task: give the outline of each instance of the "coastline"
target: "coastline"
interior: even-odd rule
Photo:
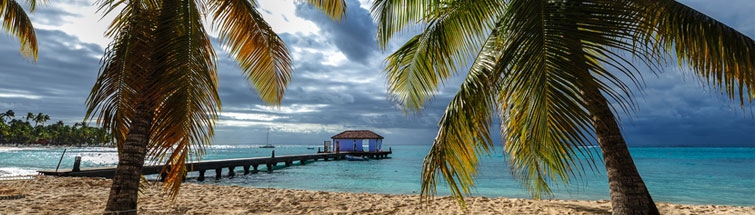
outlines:
[[[438,197],[425,208],[420,204],[418,195],[400,195],[357,193],[348,193],[231,186],[207,185],[184,183],[176,202],[172,203],[162,194],[160,185],[150,185],[139,199],[139,214],[173,214],[464,214],[450,197]],[[99,178],[62,178],[46,176],[36,176],[33,180],[19,181],[0,181],[0,190],[9,188],[18,190],[24,197],[16,199],[0,199],[0,214],[99,214],[103,212],[111,180]],[[469,197],[467,201],[469,214],[610,214],[610,202],[606,200],[595,201],[567,200],[539,200],[503,198]],[[659,209],[662,214],[755,214],[755,207],[708,205],[688,205],[664,203],[657,203]]]

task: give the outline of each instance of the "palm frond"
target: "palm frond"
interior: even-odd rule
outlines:
[[[319,9],[327,15],[334,20],[341,20],[345,14],[347,6],[345,0],[299,0],[301,1],[305,1]]]
[[[679,66],[687,65],[700,77],[719,90],[723,92],[732,100],[737,99],[743,107],[746,102],[752,103],[755,98],[755,41],[751,38],[724,24],[710,17],[676,1],[664,0],[660,1],[636,1],[637,7],[642,9],[643,14],[646,19],[644,33],[645,38],[652,38],[658,40],[658,48],[672,52],[679,60]]]
[[[623,3],[619,1],[591,1],[581,4],[570,4],[570,2],[528,1],[511,1],[507,15],[506,49],[500,61],[509,70],[502,86],[500,103],[503,107],[502,124],[505,142],[504,149],[509,156],[513,172],[524,184],[536,199],[551,194],[551,184],[569,183],[574,176],[582,175],[585,169],[596,169],[593,151],[587,148],[595,141],[591,113],[585,102],[585,96],[601,96],[584,94],[585,88],[594,88],[618,102],[621,108],[629,112],[634,106],[630,88],[613,72],[609,72],[605,65],[611,66],[637,85],[640,85],[636,67],[622,65],[628,61],[619,52],[637,49],[631,41],[634,15],[622,7]]]
[[[498,18],[506,6],[499,1],[453,1],[426,14],[443,14],[432,16],[424,17],[427,25],[424,31],[411,39],[397,51],[386,59],[387,66],[385,70],[389,81],[389,93],[394,101],[400,104],[409,111],[419,111],[426,100],[433,96],[440,85],[462,66],[466,65],[468,60],[479,50],[484,37],[484,32],[489,31],[492,27],[494,20]]]
[[[496,93],[499,86],[500,70],[494,67],[501,54],[500,50],[502,38],[500,38],[499,28],[491,33],[479,53],[459,91],[449,104],[439,123],[439,130],[431,149],[423,163],[421,194],[423,202],[428,202],[436,194],[437,180],[442,176],[450,188],[452,194],[463,208],[465,204],[463,196],[470,194],[470,187],[474,186],[474,177],[477,173],[478,153],[489,153],[493,145],[489,131],[493,113],[497,110]]]
[[[25,57],[32,58],[35,62],[38,57],[38,48],[36,36],[33,25],[23,7],[14,0],[2,0],[0,3],[0,18],[2,18],[2,29],[19,39],[21,46],[19,52]],[[27,2],[32,13],[36,7],[36,0],[28,0]]]
[[[196,159],[204,154],[204,146],[209,143],[214,133],[213,129],[220,103],[220,99],[217,93],[218,89],[215,62],[216,57],[208,36],[203,27],[200,10],[193,0],[167,0],[163,2],[158,21],[158,26],[155,32],[156,38],[156,46],[153,58],[155,62],[160,62],[155,68],[155,83],[160,83],[148,87],[145,91],[146,97],[153,98],[159,102],[156,107],[154,120],[150,136],[149,155],[160,163],[165,163],[166,167],[161,171],[168,171],[164,186],[174,200],[177,196],[181,182],[187,171],[186,164],[192,154]]]
[[[384,49],[386,48],[386,44],[392,37],[396,33],[400,32],[408,26],[420,24],[428,14],[441,6],[441,0],[375,0],[372,5],[370,10],[373,15],[373,19],[377,21],[377,36],[378,44]]]
[[[102,65],[97,79],[86,102],[87,109],[86,118],[90,119],[97,115],[97,122],[110,131],[115,141],[119,146],[124,143],[138,104],[143,101],[144,97],[141,93],[147,84],[148,76],[153,69],[151,61],[154,39],[151,35],[157,14],[137,2],[128,2],[122,10],[119,16],[113,21],[109,31],[113,40],[102,59]],[[108,5],[101,5],[102,9]]]
[[[227,45],[230,53],[239,63],[243,72],[257,90],[262,100],[270,104],[279,105],[284,94],[284,90],[291,78],[293,72],[292,61],[284,42],[277,35],[254,7],[253,2],[243,0],[211,1],[210,9],[214,15],[213,20],[220,33],[220,40]]]

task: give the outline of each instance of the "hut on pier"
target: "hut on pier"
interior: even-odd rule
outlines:
[[[382,151],[382,141],[384,138],[376,133],[369,130],[348,130],[340,133],[336,135],[331,137],[333,146],[332,149],[339,152],[378,152]],[[364,149],[366,145],[367,149]]]

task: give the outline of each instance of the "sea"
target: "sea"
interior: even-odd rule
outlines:
[[[655,201],[681,204],[755,206],[755,148],[667,147],[639,147],[629,148],[638,169]],[[272,172],[262,171],[256,174],[243,175],[243,168],[236,168],[237,174],[232,178],[226,177],[227,169],[222,173],[224,177],[218,181],[214,179],[214,171],[206,171],[207,181],[197,182],[198,173],[189,173],[188,183],[231,185],[264,188],[278,188],[323,191],[392,194],[416,194],[420,193],[422,162],[431,145],[386,145],[394,152],[386,159],[373,159],[369,161],[311,161],[302,166],[295,162],[290,168],[280,164]],[[92,167],[115,166],[117,162],[117,149],[101,147],[67,148],[25,148],[1,147],[0,152],[0,176],[27,175],[36,175],[39,169],[71,169],[76,156],[82,156],[81,168]],[[481,158],[472,196],[523,198],[532,198],[529,193],[511,173],[505,156],[499,147],[491,154]],[[597,167],[575,178],[568,184],[553,184],[554,193],[551,198],[581,200],[610,200],[607,178],[601,160],[596,160]],[[273,149],[261,148],[257,145],[215,145],[207,149],[203,160],[261,157],[271,156],[274,150],[275,156],[316,153],[318,145],[292,145],[278,145]],[[448,186],[442,185],[437,188],[437,195],[449,195]],[[259,170],[265,170],[264,164]]]

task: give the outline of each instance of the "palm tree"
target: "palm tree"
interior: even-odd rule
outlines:
[[[5,121],[10,119],[16,116],[13,110],[9,110],[4,113],[0,113],[0,121],[5,122]]]
[[[443,177],[461,206],[465,207],[463,197],[469,194],[477,169],[478,155],[489,153],[493,146],[489,128],[495,119],[500,119],[503,147],[514,173],[537,199],[552,193],[548,182],[567,183],[587,169],[595,168],[594,163],[581,163],[579,156],[594,157],[586,146],[598,142],[608,176],[613,214],[659,214],[657,209],[633,162],[619,128],[616,111],[630,112],[637,108],[631,97],[630,85],[642,86],[640,67],[655,72],[670,59],[677,58],[680,67],[688,67],[690,71],[745,107],[755,96],[755,41],[739,32],[691,8],[672,0],[487,0],[414,1],[376,0],[371,9],[378,22],[378,42],[384,48],[393,35],[419,22],[421,31],[386,59],[389,91],[395,101],[410,111],[419,111],[426,100],[434,95],[440,84],[466,65],[470,68],[457,93],[448,106],[439,123],[438,133],[431,149],[424,161],[421,193],[425,201],[434,195],[438,178]]]
[[[36,37],[33,25],[25,12],[23,7],[16,0],[0,0],[0,18],[2,18],[2,29],[19,39],[21,44],[20,51],[23,56],[33,58],[36,62],[38,55],[38,50]],[[37,0],[25,0],[30,11],[33,12],[36,8]]]
[[[142,168],[148,155],[152,161],[166,164],[168,175],[165,179],[165,187],[175,199],[181,180],[186,172],[185,164],[188,159],[200,157],[213,135],[213,127],[220,105],[217,89],[216,57],[204,25],[207,18],[219,33],[222,44],[239,63],[244,73],[258,92],[262,100],[269,104],[279,105],[293,69],[290,57],[284,43],[263,19],[256,7],[256,1],[240,0],[215,0],[203,1],[181,0],[145,1],[118,1],[106,0],[100,2],[100,9],[106,15],[120,9],[106,34],[113,39],[103,58],[100,73],[87,101],[87,118],[92,118],[97,114],[98,122],[110,131],[119,150],[119,161],[105,212],[136,214],[137,194]],[[334,19],[340,19],[345,10],[345,2],[341,0],[306,0]]]
[[[41,124],[43,127],[46,122],[46,121],[50,120],[50,116],[46,114],[44,114],[40,112],[35,116],[33,120],[35,123],[35,127],[40,124]]]

